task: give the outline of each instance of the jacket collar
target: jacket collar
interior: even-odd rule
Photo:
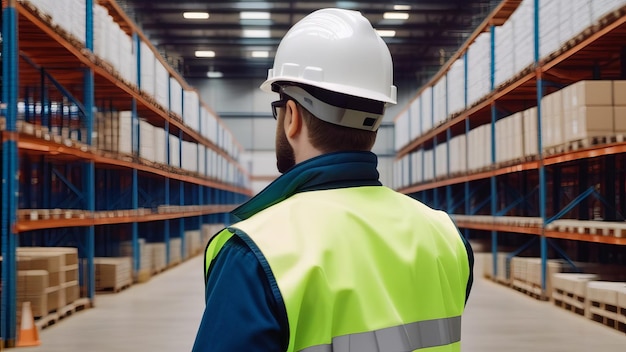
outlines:
[[[254,197],[231,212],[238,220],[244,220],[265,209],[288,198],[297,193],[309,191],[342,188],[364,186],[381,186],[377,169],[377,156],[370,152],[337,152],[321,155],[297,164],[274,181]]]

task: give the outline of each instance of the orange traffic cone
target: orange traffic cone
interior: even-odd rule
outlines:
[[[23,302],[22,307],[22,313],[21,320],[20,329],[18,333],[18,338],[16,346],[17,347],[39,346],[42,343],[39,339],[38,331],[36,325],[35,325],[30,302]]]

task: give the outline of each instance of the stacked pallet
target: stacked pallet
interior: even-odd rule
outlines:
[[[55,289],[50,287],[49,282],[49,273],[45,270],[18,270],[17,279],[17,304],[19,308],[25,302],[30,302],[33,315],[36,318],[40,318],[48,314],[48,295]]]
[[[594,274],[574,273],[555,273],[552,277],[552,284],[551,299],[555,305],[580,315],[585,316],[587,291],[587,286],[590,281],[598,279],[598,275]]]
[[[170,241],[170,265],[176,265],[182,262],[182,243],[181,238],[171,238]]]
[[[511,274],[510,281],[512,287],[533,297],[542,299],[548,297],[543,297],[542,286],[542,267],[541,258],[533,258],[513,257],[511,260]],[[547,274],[546,277],[546,292],[549,294],[552,290],[552,276],[556,273],[564,272],[567,268],[561,260],[548,259],[546,265]]]
[[[219,223],[215,224],[203,224],[201,231],[202,231],[202,242],[203,246],[206,246],[211,239],[219,232],[224,228],[224,224],[222,223]]]
[[[151,262],[151,273],[156,274],[161,272],[166,269],[167,265],[166,264],[166,243],[158,242],[160,243],[147,243],[145,246],[146,251],[152,256]]]
[[[626,332],[626,283],[622,282],[592,281],[587,284],[587,297],[586,316],[591,319],[618,330]]]
[[[20,271],[46,271],[48,275],[48,286],[45,291],[47,299],[46,306],[48,313],[56,312],[79,299],[78,266],[78,256],[76,248],[33,247],[21,247],[17,249],[18,277]],[[33,279],[33,276],[41,277],[41,273],[23,273],[24,280],[46,280],[42,278]],[[18,301],[23,301],[22,297],[18,297]],[[36,294],[42,293],[37,290]]]
[[[128,287],[133,283],[132,272],[132,257],[98,257],[94,258],[95,272],[95,289],[98,291],[103,291],[118,292],[123,289]]]
[[[483,260],[483,275],[487,278],[489,278],[495,281],[508,285],[510,282],[510,267],[511,267],[509,258],[508,260],[509,253],[498,253],[496,261],[497,267],[497,272],[494,277],[493,262],[491,254],[492,253],[488,253],[484,256],[486,260]]]
[[[198,254],[202,251],[203,247],[201,239],[201,231],[197,230],[192,231],[185,231],[185,250],[186,258],[184,259],[190,258]]]
[[[144,282],[149,280],[151,276],[152,268],[152,254],[146,247],[146,240],[143,238],[138,238],[139,264],[139,268],[136,280],[139,282]],[[125,241],[120,244],[119,252],[121,257],[134,257],[133,252],[133,246],[132,241]]]

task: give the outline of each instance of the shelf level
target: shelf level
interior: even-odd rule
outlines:
[[[51,68],[47,71],[58,78],[58,82],[69,89],[76,96],[82,96],[83,74],[78,68],[89,68],[93,70],[95,77],[94,97],[96,102],[103,101],[110,102],[112,107],[119,111],[131,110],[133,98],[136,102],[137,114],[159,127],[163,127],[167,121],[170,127],[170,131],[175,134],[182,130],[186,140],[193,140],[210,148],[233,164],[237,164],[235,160],[225,151],[196,131],[185,125],[180,117],[164,109],[151,97],[140,91],[138,87],[130,84],[118,77],[116,72],[107,64],[78,44],[71,42],[37,14],[35,10],[18,2],[16,8],[19,15],[20,41],[20,51],[36,64],[44,68]],[[20,75],[21,84],[27,84],[31,83],[36,87],[40,82],[40,76],[35,70],[36,74]],[[28,64],[21,62],[20,67],[20,72],[27,72]],[[60,74],[54,75],[55,71]]]
[[[12,134],[5,131],[2,134],[4,140],[11,138],[18,140],[18,148],[21,153],[40,155],[46,155],[49,159],[65,161],[72,160],[90,160],[102,167],[115,168],[136,169],[140,171],[159,176],[185,182],[251,196],[250,190],[201,177],[187,173],[182,170],[173,168],[169,166],[146,162],[142,165],[141,160],[136,160],[128,155],[123,159],[119,159],[120,155],[104,151],[95,150],[84,145],[80,146],[68,146],[64,144],[58,143],[53,140],[47,140],[24,134]]]
[[[154,213],[138,215],[115,216],[109,217],[95,217],[91,214],[87,214],[82,218],[63,219],[63,218],[56,219],[34,220],[18,220],[15,227],[15,233],[30,231],[50,229],[55,228],[96,226],[129,223],[135,223],[160,221],[214,214],[229,212],[236,207],[233,205],[217,205],[207,207],[203,210],[184,211],[180,212],[162,213]]]

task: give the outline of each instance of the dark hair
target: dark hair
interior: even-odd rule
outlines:
[[[316,117],[298,103],[298,107],[309,132],[309,140],[314,147],[326,153],[341,151],[370,151],[375,143],[377,132],[364,130],[342,126],[330,123],[322,120]]]
[[[313,146],[325,153],[341,151],[370,151],[375,143],[377,132],[364,130],[342,126],[327,122],[315,116],[294,99],[290,98],[296,102],[301,113],[304,121],[309,131],[309,140]],[[302,88],[315,97],[331,105],[343,108],[358,110],[383,115],[385,103],[363,98],[334,92],[312,86],[301,84],[296,84],[289,82],[276,83],[272,90],[277,91],[280,85],[296,85]]]

